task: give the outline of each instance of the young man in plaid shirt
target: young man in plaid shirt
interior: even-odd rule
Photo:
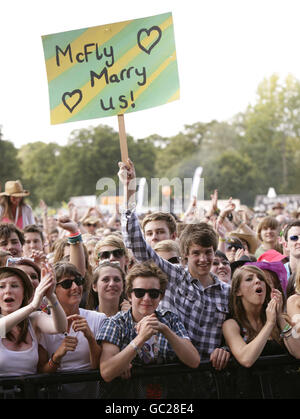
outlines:
[[[187,258],[187,267],[172,264],[160,257],[145,241],[135,212],[132,208],[134,204],[135,186],[135,172],[133,163],[129,160],[126,164],[119,163],[119,178],[124,185],[125,203],[127,208],[122,215],[123,234],[127,246],[132,249],[135,257],[139,262],[151,259],[168,275],[169,281],[165,295],[160,304],[160,309],[173,312],[178,315],[200,355],[202,360],[210,360],[213,366],[218,370],[225,368],[230,356],[229,352],[221,347],[222,337],[222,326],[228,311],[228,302],[230,289],[229,285],[221,281],[210,271],[215,251],[218,244],[218,236],[212,227],[206,223],[190,224],[186,227],[180,238],[180,243],[182,255]]]

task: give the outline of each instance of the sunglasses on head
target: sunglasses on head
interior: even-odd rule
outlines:
[[[63,287],[61,288],[67,289],[71,288],[74,281],[77,286],[82,286],[84,282],[84,278],[82,277],[77,277],[73,279],[66,279],[56,284],[57,287],[59,285]]]
[[[168,258],[168,262],[172,263],[173,264],[179,264],[180,262],[180,258],[175,256],[176,257],[173,257],[169,259]]]
[[[146,293],[148,293],[151,299],[157,299],[162,292],[158,289],[150,289],[136,288],[131,291],[135,294],[136,299],[137,298],[142,298],[144,297]]]
[[[107,251],[99,252],[98,254],[98,258],[102,260],[105,259],[109,259],[113,254],[113,257],[117,258],[121,258],[125,253],[123,249],[116,249],[111,251]]]
[[[298,240],[300,236],[298,235],[292,235],[294,236],[290,236],[290,240],[294,241],[298,241]]]

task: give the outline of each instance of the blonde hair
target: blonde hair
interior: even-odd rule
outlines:
[[[158,252],[160,251],[163,252],[172,252],[172,251],[176,252],[177,255],[180,256],[180,249],[179,245],[176,241],[172,240],[163,240],[159,242],[154,246],[154,250]]]
[[[99,260],[98,254],[101,248],[105,246],[109,246],[118,248],[124,250],[126,256],[128,257],[128,252],[124,242],[122,238],[117,235],[111,234],[107,236],[98,241],[98,242],[95,247],[94,252],[94,259],[97,264]]]

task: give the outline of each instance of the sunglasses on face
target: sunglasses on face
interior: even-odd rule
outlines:
[[[96,224],[86,223],[88,224],[84,224],[88,227],[93,227],[91,226],[95,227],[98,225]]]
[[[121,258],[125,253],[123,249],[117,249],[110,251],[106,251],[100,252],[98,253],[98,257],[100,260],[107,259],[109,259],[112,254],[114,258]]]
[[[179,264],[180,262],[180,258],[178,257],[173,257],[169,259],[168,258],[168,262],[169,262],[173,264]]]
[[[135,294],[136,299],[137,298],[142,298],[144,297],[146,293],[148,293],[151,299],[157,299],[162,292],[158,289],[150,289],[136,288],[131,291]]]
[[[82,286],[84,282],[84,278],[80,277],[76,277],[78,278],[70,279],[66,279],[58,283],[57,282],[57,287],[58,285],[62,286],[62,288],[66,289],[70,289],[74,281],[77,286]]]
[[[290,236],[290,240],[292,241],[296,241],[294,242],[298,241],[300,236],[298,235],[292,235],[294,236]]]
[[[243,249],[243,246],[242,246],[238,244],[227,244],[226,249],[227,250],[229,251],[233,249],[237,250],[239,249]]]

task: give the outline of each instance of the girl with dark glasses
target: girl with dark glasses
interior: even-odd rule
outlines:
[[[101,350],[95,339],[95,335],[101,327],[106,314],[84,309],[79,306],[82,298],[84,279],[73,264],[64,262],[55,263],[54,267],[56,278],[56,295],[58,300],[63,308],[68,320],[68,328],[67,333],[63,334],[50,335],[43,333],[40,340],[40,357],[39,372],[54,373],[57,371],[82,370],[88,370],[98,368]],[[94,398],[97,394],[97,383],[90,383],[70,384],[62,386],[61,398]]]
[[[115,261],[119,262],[122,270],[126,273],[129,261],[129,257],[127,249],[124,242],[121,237],[112,234],[105,237],[98,242],[95,247],[94,254],[95,263],[98,264],[104,261],[104,260],[108,260],[112,262]]]

